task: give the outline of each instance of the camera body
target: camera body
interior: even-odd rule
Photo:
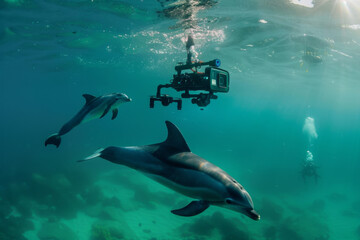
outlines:
[[[175,74],[171,82],[173,86],[172,87],[177,91],[201,91],[201,90],[210,92],[214,93],[219,92],[229,92],[229,72],[223,69],[215,67],[207,67],[203,73],[198,72],[179,74]]]
[[[198,105],[200,107],[204,107],[210,104],[210,99],[217,99],[217,96],[213,93],[225,93],[229,91],[230,77],[229,72],[219,67],[221,63],[219,59],[215,59],[207,62],[198,62],[182,64],[175,66],[177,73],[173,75],[173,78],[170,82],[170,84],[160,85],[158,87],[156,96],[152,96],[150,99],[150,108],[154,108],[154,101],[160,101],[164,107],[173,102],[177,102],[178,106],[178,110],[180,110],[182,106],[182,98],[192,98],[191,102]],[[181,95],[181,98],[175,98],[160,93],[162,88],[172,88],[179,92],[184,91]],[[208,93],[191,94],[190,91],[204,91]],[[203,66],[207,66],[204,72],[200,72],[197,70]],[[181,73],[183,70],[191,70],[192,72]]]

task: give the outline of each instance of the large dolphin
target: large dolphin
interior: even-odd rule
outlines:
[[[67,133],[75,127],[80,124],[95,119],[104,117],[112,109],[112,119],[115,119],[118,113],[118,108],[120,104],[125,102],[129,102],[132,100],[126,94],[120,93],[112,93],[112,94],[96,97],[89,94],[83,94],[84,99],[85,97],[86,103],[80,110],[72,119],[62,126],[59,132],[51,135],[47,138],[45,142],[45,147],[49,144],[57,145],[55,147],[59,147],[61,140],[61,136]]]
[[[168,138],[162,143],[143,146],[121,147],[108,147],[104,149],[100,149],[90,156],[79,162],[84,161],[98,157],[100,157],[114,163],[124,165],[141,172],[158,182],[186,196],[196,199],[183,208],[171,211],[172,213],[182,216],[193,216],[199,214],[205,210],[211,205],[227,208],[245,215],[255,220],[259,220],[260,216],[254,209],[253,203],[251,198],[247,191],[234,179],[224,171],[218,167],[191,152],[184,138],[176,126],[167,120],[166,124],[168,131]]]

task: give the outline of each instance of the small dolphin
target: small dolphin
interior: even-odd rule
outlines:
[[[86,102],[79,112],[69,121],[64,125],[62,127],[59,132],[51,135],[47,138],[45,142],[45,146],[52,144],[59,148],[61,141],[61,136],[67,133],[75,127],[80,124],[95,119],[99,118],[103,118],[111,109],[112,111],[112,120],[115,119],[118,113],[118,108],[121,103],[133,101],[126,94],[120,93],[114,93],[112,94],[106,95],[98,97],[93,96],[89,94],[83,94],[84,99],[85,97]]]
[[[143,146],[121,147],[108,147],[105,149],[100,149],[90,156],[78,162],[85,161],[93,158],[100,157],[114,163],[124,165],[141,172],[158,182],[188,197],[196,199],[183,208],[170,211],[174,214],[181,216],[194,216],[201,213],[211,205],[227,208],[245,215],[255,220],[259,220],[260,216],[254,209],[253,203],[251,198],[247,191],[240,184],[224,171],[218,167],[191,152],[184,138],[176,126],[167,120],[166,124],[168,131],[168,138],[162,143]]]

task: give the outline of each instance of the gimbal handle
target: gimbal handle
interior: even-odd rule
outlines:
[[[161,96],[161,89],[164,88],[168,88],[172,87],[172,84],[160,84],[159,86],[158,84],[156,96],[158,98],[162,97]]]

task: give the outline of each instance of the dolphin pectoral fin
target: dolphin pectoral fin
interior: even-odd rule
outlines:
[[[83,94],[83,96],[85,99],[86,100],[86,104],[87,104],[91,101],[96,98],[95,96],[88,94]]]
[[[116,108],[117,109],[113,109],[112,114],[113,112],[112,119],[113,120],[117,117],[118,113],[118,109]]]
[[[91,155],[81,160],[77,160],[77,162],[82,162],[86,161],[99,157],[101,157],[102,152],[104,149],[105,148],[100,148]]]
[[[111,109],[111,105],[107,106],[107,107],[103,113],[100,118],[103,118],[109,111]]]
[[[188,217],[197,215],[201,213],[207,209],[210,206],[208,202],[200,200],[201,201],[193,201],[183,208],[171,211],[173,214],[181,216],[186,216]]]
[[[103,118],[110,110],[112,106],[116,101],[117,100],[112,100],[114,101],[110,102],[104,111],[100,118]]]

